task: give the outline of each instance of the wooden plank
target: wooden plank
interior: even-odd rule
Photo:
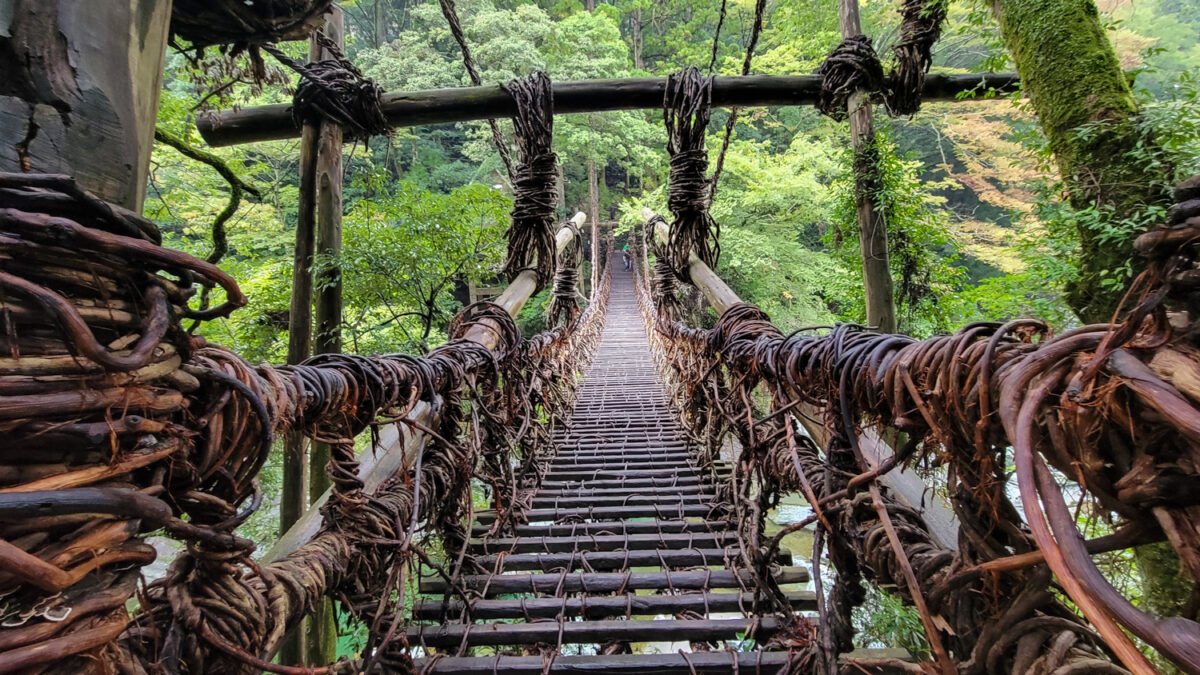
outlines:
[[[614,641],[642,642],[653,641],[668,641],[672,642],[728,640],[742,638],[765,640],[779,631],[779,620],[771,616],[759,619],[743,618],[696,620],[605,620],[574,622],[547,621],[531,623],[448,624],[436,626],[416,626],[405,629],[410,644],[441,648],[447,647],[528,644],[596,644]]]
[[[568,466],[603,464],[629,465],[636,464],[689,464],[693,456],[687,452],[665,453],[661,452],[647,453],[621,452],[616,452],[605,454],[583,454],[561,455],[552,460],[553,465]]]
[[[673,505],[685,503],[710,504],[713,500],[711,495],[699,494],[671,494],[660,492],[656,494],[630,494],[605,496],[597,495],[580,496],[546,495],[538,495],[533,499],[532,509],[548,509],[581,508],[591,506],[624,506],[658,504],[663,505]]]
[[[642,505],[588,507],[564,509],[529,509],[522,514],[530,521],[557,521],[567,518],[579,518],[603,520],[617,520],[635,518],[654,518],[665,519],[685,517],[706,517],[714,510],[706,504],[665,504],[661,505],[650,504]],[[476,514],[476,522],[487,524],[495,521],[496,515],[494,511],[483,511]]]
[[[538,570],[544,572],[558,571],[563,569],[574,570],[582,568],[590,570],[624,570],[637,567],[667,567],[672,568],[725,566],[728,560],[738,561],[741,555],[735,547],[727,548],[688,548],[591,552],[583,551],[568,553],[502,553],[477,557],[476,561],[483,569],[494,570],[499,562],[501,572]],[[780,548],[775,562],[782,565],[792,565],[792,557],[790,552]]]
[[[512,99],[497,85],[390,93],[383,95],[382,107],[390,125],[404,127],[510,117],[516,112]],[[662,109],[667,78],[626,78],[554,82],[553,88],[555,114],[640,109]],[[742,107],[811,105],[817,100],[821,79],[817,76],[753,76],[718,76],[713,79],[712,102],[715,106]],[[200,133],[210,145],[219,146],[292,138],[297,135],[287,103],[203,115],[197,120]],[[1019,81],[1016,74],[931,75],[927,76],[923,96],[924,100],[956,100],[962,93],[991,88],[1006,92],[1014,91]]]
[[[754,605],[754,593],[694,593],[664,595],[629,595],[595,597],[499,599],[478,599],[471,602],[471,615],[475,620],[572,617],[597,618],[617,616],[639,616],[696,612],[702,614],[722,612],[751,612]],[[413,606],[413,619],[418,620],[441,620],[446,617],[462,617],[464,606],[460,600],[442,600],[421,598]],[[815,593],[809,591],[796,591],[785,594],[794,611],[816,611]]]
[[[694,590],[732,588],[742,589],[753,582],[751,575],[744,571],[683,571],[679,572],[633,572],[542,574],[466,575],[460,577],[457,582],[464,588],[485,593],[485,597],[514,593],[534,593],[551,594],[580,592],[598,594],[650,589],[655,590]],[[804,583],[809,580],[809,569],[802,567],[783,567],[773,575],[779,584]],[[420,592],[429,594],[444,593],[447,589],[446,581],[439,577],[421,579],[419,586]]]
[[[542,656],[444,657],[415,659],[415,668],[418,672],[466,675],[567,675],[603,673],[607,675],[726,675],[739,672],[755,675],[772,675],[783,672],[790,659],[788,652],[734,651],[708,652],[580,656],[558,656],[549,663]],[[904,650],[886,650],[858,650],[840,656],[843,671],[863,675],[906,675],[912,671],[899,664],[912,659]]]
[[[579,480],[542,480],[542,487],[547,490],[552,489],[572,490],[577,487],[586,486],[596,489],[656,488],[670,488],[682,486],[694,486],[707,483],[704,477],[697,474],[685,474],[681,475],[662,477],[642,477],[601,479],[589,481]]]
[[[659,470],[667,472],[678,471],[695,471],[695,466],[691,464],[690,458],[681,458],[677,460],[631,461],[604,461],[576,462],[564,459],[551,459],[550,464],[550,471],[650,471]]]
[[[705,532],[720,531],[734,526],[730,521],[724,520],[707,521],[698,519],[689,521],[675,518],[665,520],[586,522],[535,525],[531,524],[521,524],[514,526],[515,534],[519,536],[566,536],[590,534],[639,534],[658,533]],[[490,527],[486,525],[477,524],[472,526],[471,533],[477,536],[485,534]]]
[[[535,499],[552,499],[557,497],[566,498],[575,497],[582,498],[589,497],[606,498],[612,496],[655,495],[667,494],[676,495],[703,495],[711,498],[715,496],[714,492],[707,486],[696,483],[684,485],[653,487],[620,487],[589,489],[565,489],[555,488],[539,490]]]
[[[586,551],[607,551],[623,549],[634,550],[649,550],[662,548],[721,547],[738,543],[736,532],[692,532],[597,535],[530,537],[508,537],[470,540],[469,549],[476,553],[496,553],[501,552],[520,553]]]

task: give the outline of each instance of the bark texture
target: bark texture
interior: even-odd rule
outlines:
[[[990,0],[1004,39],[1052,150],[1073,208],[1099,207],[1111,211],[1112,218],[1121,219],[1150,203],[1169,207],[1168,177],[1161,167],[1150,171],[1129,156],[1141,137],[1136,125],[1138,110],[1126,77],[1100,22],[1094,0]],[[1124,291],[1101,283],[1109,271],[1121,268],[1133,258],[1136,272],[1139,268],[1131,245],[1136,232],[1118,241],[1103,237],[1102,227],[1079,225],[1078,230],[1080,245],[1079,278],[1068,287],[1068,302],[1085,322],[1109,321]]]

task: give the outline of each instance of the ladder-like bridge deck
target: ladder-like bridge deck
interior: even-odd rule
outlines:
[[[609,673],[776,672],[787,660],[787,653],[753,650],[780,628],[776,618],[754,618],[752,578],[740,565],[739,542],[732,523],[714,509],[715,487],[696,462],[692,447],[669,406],[653,362],[629,273],[617,268],[601,343],[579,390],[575,409],[523,524],[515,527],[515,535],[485,536],[496,514],[479,513],[469,546],[478,564],[494,574],[464,574],[454,581],[473,595],[469,608],[448,593],[448,583],[433,575],[422,580],[419,591],[430,596],[415,602],[413,619],[429,623],[408,628],[408,640],[431,654],[418,665],[440,673],[604,672]],[[782,550],[777,560],[776,581],[783,585],[795,610],[815,610],[815,596],[803,586],[810,580],[807,563]]]

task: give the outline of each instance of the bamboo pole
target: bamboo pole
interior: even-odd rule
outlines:
[[[383,94],[382,109],[390,124],[395,128],[495,118],[511,117],[516,112],[510,96],[496,85]],[[665,92],[666,78],[628,78],[555,82],[553,86],[555,114],[641,109],[662,109]],[[712,101],[714,106],[747,107],[813,105],[819,96],[821,78],[816,76],[754,76],[716,76],[713,81]],[[214,147],[297,137],[299,133],[292,120],[289,105],[278,104],[203,115],[198,119],[198,127],[205,140]],[[1013,73],[948,75],[934,73],[927,76],[922,96],[926,100],[955,100],[965,94],[993,90],[1008,93],[1016,90],[1019,80]]]
[[[866,302],[866,323],[882,332],[892,333],[897,330],[893,285],[889,261],[886,218],[879,208],[871,189],[878,181],[870,181],[863,171],[878,173],[878,153],[873,125],[873,114],[869,92],[859,90],[850,95],[848,102],[849,122],[854,159],[856,219],[858,226]],[[839,24],[844,39],[862,35],[858,0],[839,0]]]

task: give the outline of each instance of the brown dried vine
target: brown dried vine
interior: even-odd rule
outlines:
[[[589,306],[576,322],[525,341],[506,312],[487,302],[466,308],[450,328],[451,341],[423,357],[323,355],[296,366],[252,366],[234,354],[183,332],[180,321],[224,316],[246,302],[235,282],[209,263],[161,247],[153,224],[83,193],[64,176],[0,175],[0,349],[0,546],[3,625],[0,629],[0,670],[39,668],[44,672],[88,672],[116,667],[125,672],[291,672],[268,662],[284,636],[320,596],[332,597],[371,627],[372,663],[329,667],[402,671],[409,659],[396,631],[404,608],[394,601],[414,558],[427,561],[422,542],[433,536],[451,553],[464,543],[472,477],[490,482],[496,509],[519,515],[520,491],[571,398],[575,378],[564,375],[594,347],[604,305]],[[255,478],[278,435],[294,429],[332,446],[333,492],[322,510],[325,525],[314,538],[278,560],[258,566],[249,558],[254,546],[235,532],[263,499]],[[353,438],[393,420],[426,438],[397,474],[381,485],[365,486],[359,476]],[[148,586],[133,622],[123,607],[136,590],[138,571],[158,554],[142,537],[159,529],[187,546],[162,578]],[[197,288],[219,288],[225,301],[205,311],[188,306]],[[433,429],[406,420],[421,403],[437,410]],[[493,469],[511,466],[510,453],[523,458],[522,469],[507,478]],[[496,337],[493,350],[467,335],[481,330]],[[546,426],[530,417],[531,400],[550,418]],[[475,443],[497,429],[502,436]]]
[[[727,310],[712,331],[693,330],[658,313],[644,284],[641,301],[663,366],[692,435],[714,449],[730,433],[742,446],[729,487],[747,550],[780,544],[761,539],[761,519],[775,494],[799,490],[814,506],[813,522],[837,545],[830,552],[840,580],[823,608],[824,668],[832,668],[831,654],[846,647],[846,582],[862,576],[917,603],[940,666],[968,673],[1120,672],[1116,662],[1145,673],[1150,666],[1126,636],[1127,630],[1188,671],[1200,670],[1200,628],[1191,617],[1151,617],[1115,591],[1092,560],[1092,554],[1157,541],[1170,541],[1189,575],[1200,580],[1200,546],[1191,486],[1200,470],[1200,355],[1195,308],[1200,216],[1186,205],[1200,195],[1200,180],[1181,184],[1168,224],[1139,238],[1137,247],[1152,260],[1128,296],[1128,309],[1120,323],[1086,326],[1054,335],[1038,320],[968,325],[953,335],[920,340],[843,325],[826,334],[781,334],[758,309],[743,304]],[[957,549],[947,548],[930,534],[918,513],[890,497],[877,479],[900,464],[945,468],[949,501],[960,521]],[[1084,542],[1060,482],[1086,506],[1112,519],[1113,535]],[[879,441],[871,430],[906,440],[882,467],[868,463],[861,444]],[[1007,491],[1009,462],[1014,462],[1028,525]],[[1091,626],[1052,593],[1051,572]],[[826,444],[820,450],[798,427],[804,421]],[[755,404],[755,391],[767,394],[765,406]]]

